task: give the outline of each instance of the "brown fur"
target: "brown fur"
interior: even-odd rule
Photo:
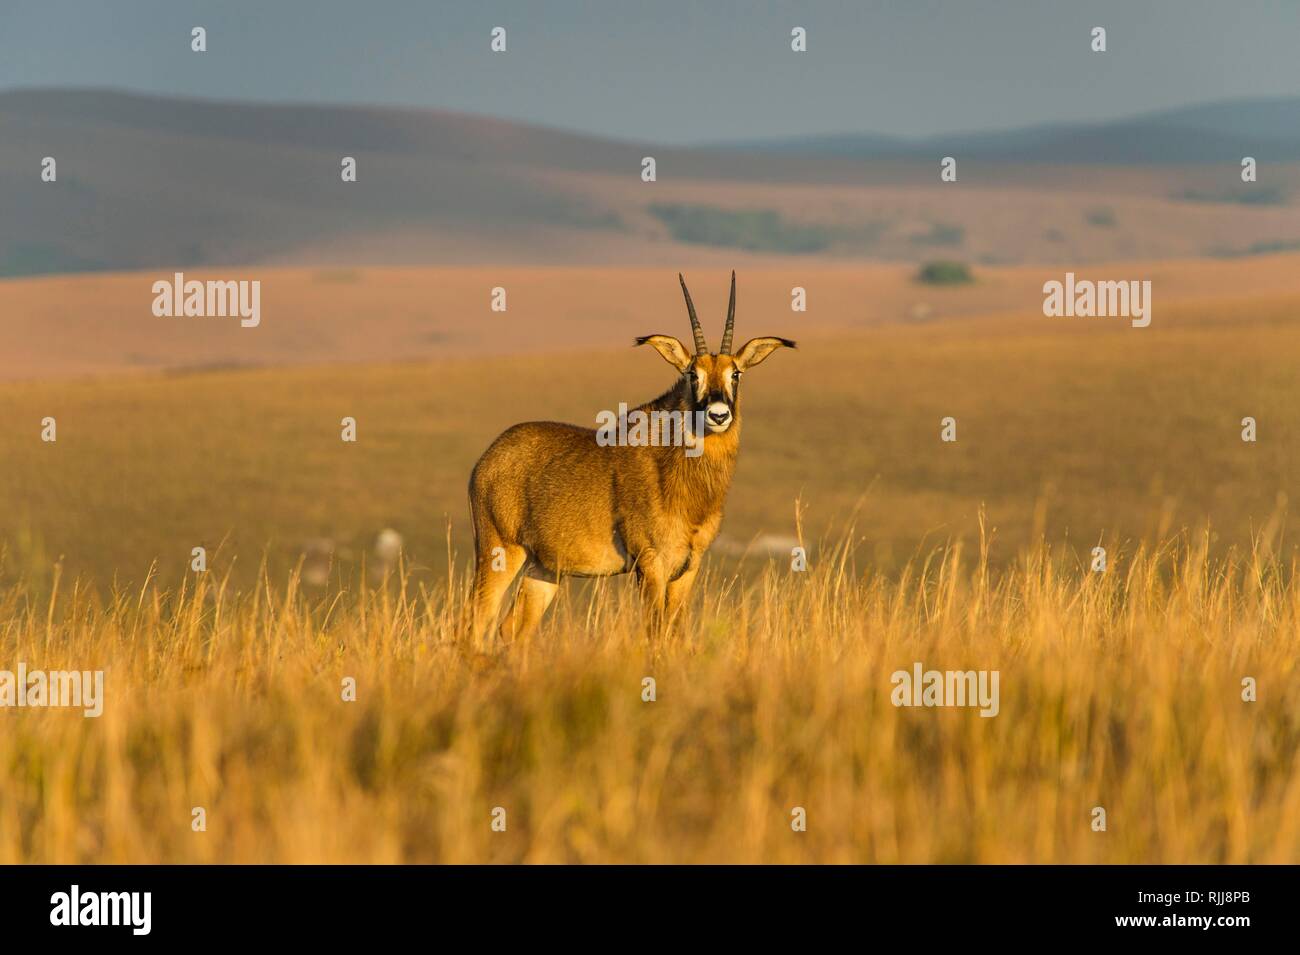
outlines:
[[[596,430],[555,422],[528,422],[508,428],[487,449],[473,469],[469,485],[470,509],[475,532],[474,632],[480,639],[497,615],[507,589],[522,569],[524,577],[501,633],[509,639],[530,633],[540,621],[563,575],[598,577],[634,572],[640,583],[650,629],[658,629],[673,619],[685,601],[704,553],[717,535],[738,452],[740,430],[739,383],[728,393],[727,372],[755,365],[775,348],[795,343],[777,338],[754,339],[735,355],[687,354],[680,342],[668,336],[650,336],[637,341],[650,344],[683,373],[671,389],[637,410],[693,413],[704,403],[725,397],[732,419],[725,431],[705,434],[703,452],[692,458],[682,446],[599,446]]]

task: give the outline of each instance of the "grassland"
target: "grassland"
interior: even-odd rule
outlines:
[[[685,318],[675,273],[683,268],[706,326],[716,336],[725,313],[730,269],[739,269],[739,334],[780,334],[800,339],[837,332],[857,337],[878,327],[909,321],[1016,316],[1011,331],[1067,332],[1060,324],[1039,329],[1043,283],[1062,279],[1066,266],[1001,266],[973,254],[931,249],[925,260],[951,258],[974,264],[979,281],[942,288],[917,282],[917,266],[876,262],[848,264],[821,257],[772,256],[692,247],[688,257],[659,250],[663,264],[634,268],[497,266],[400,268],[328,267],[185,270],[186,279],[254,278],[262,283],[261,325],[245,330],[237,322],[158,318],[152,314],[153,282],[172,279],[172,269],[0,281],[0,382],[181,371],[402,363],[574,351],[623,351],[634,337],[652,331],[681,332]],[[1127,260],[1096,266],[1070,266],[1082,279],[1150,278],[1159,312],[1181,322],[1186,307],[1248,325],[1257,309],[1276,311],[1300,302],[1300,253],[1171,261]],[[807,312],[791,312],[791,291],[795,286],[807,290]],[[508,311],[491,311],[491,288],[508,290]],[[494,365],[478,371],[494,381]],[[1152,337],[1166,330],[1163,317]]]
[[[1212,527],[1216,556],[1231,543],[1244,548],[1269,521],[1284,521],[1300,470],[1298,298],[1274,297],[1213,306],[1160,307],[1149,330],[1101,319],[1055,320],[1024,314],[882,326],[872,331],[803,337],[798,351],[777,355],[747,379],[741,459],[723,530],[734,551],[759,536],[793,537],[798,501],[809,537],[818,538],[856,520],[855,556],[889,573],[946,540],[973,542],[981,506],[999,533],[998,567],[1041,539],[1082,549],[1156,543],[1183,528]],[[540,418],[595,423],[597,412],[656,396],[671,380],[673,372],[648,350],[620,349],[392,365],[269,369],[0,384],[0,537],[7,549],[0,576],[46,577],[60,558],[67,578],[139,584],[155,562],[161,584],[174,587],[187,571],[194,545],[215,553],[211,566],[248,585],[265,554],[273,577],[282,579],[308,547],[328,547],[345,569],[355,569],[386,526],[402,534],[416,580],[445,574],[447,525],[460,560],[469,546],[465,489],[470,467],[489,441],[512,422]],[[58,421],[58,442],[42,443],[39,422],[48,415]],[[340,441],[340,420],[356,417],[358,442]],[[940,442],[940,421],[957,419],[957,442]],[[1241,441],[1241,418],[1257,420],[1259,441]],[[787,325],[749,325],[739,333],[789,332]]]
[[[98,720],[59,710],[0,710],[0,862],[470,861],[1293,862],[1300,858],[1300,694],[1300,577],[1286,517],[1298,472],[1297,297],[1259,294],[1227,304],[1158,306],[1151,328],[1012,313],[811,335],[746,378],[742,458],[721,540],[678,633],[647,643],[627,581],[567,587],[533,642],[484,650],[464,643],[465,482],[472,460],[501,428],[525,417],[593,421],[596,411],[657,394],[672,375],[653,354],[630,349],[376,365],[267,369],[0,383],[0,667],[106,669],[108,702]],[[998,669],[1001,713],[893,707],[889,675],[918,661],[933,669]],[[806,573],[757,546],[736,558],[758,536],[802,538],[813,558]],[[386,526],[405,538],[404,564],[381,575],[371,545]],[[1109,550],[1106,573],[1090,572],[1086,553],[1099,542]],[[207,574],[188,571],[193,546],[211,549]],[[339,441],[342,416],[358,419],[358,443]],[[39,441],[43,416],[58,418],[58,442]],[[939,441],[941,417],[957,418],[958,441]],[[1259,441],[1240,440],[1243,416],[1257,418]],[[1108,831],[1091,831],[1092,807],[1107,809]],[[793,807],[808,810],[807,832],[790,830]],[[191,831],[194,806],[207,809],[207,832]],[[507,809],[507,831],[491,831],[492,808]],[[1242,701],[1243,678],[1257,680],[1259,701]],[[339,698],[344,677],[357,680],[356,702]],[[642,701],[643,678],[656,679],[657,700]],[[742,326],[742,337],[786,328]]]
[[[978,555],[950,549],[893,580],[854,565],[836,548],[802,574],[775,563],[742,579],[707,576],[680,632],[653,644],[642,639],[628,590],[603,586],[577,600],[566,594],[535,640],[485,655],[464,643],[461,578],[417,589],[399,581],[309,598],[290,578],[239,592],[230,582],[203,576],[172,593],[123,589],[104,601],[64,583],[53,600],[32,601],[20,586],[0,599],[0,653],[49,668],[107,667],[107,705],[98,720],[63,711],[7,711],[0,741],[0,862],[1294,862],[1300,854],[1300,702],[1294,690],[1300,615],[1295,564],[1279,565],[1267,545],[1225,563],[1209,560],[1203,538],[1188,538],[1159,551],[1134,554],[1103,575],[1079,571],[1041,551],[997,576]],[[998,669],[1002,709],[990,719],[968,709],[908,709],[892,706],[890,674],[920,661],[933,669]],[[1259,702],[1242,702],[1244,677],[1258,681]],[[794,807],[807,811],[807,832],[791,830]],[[1095,806],[1107,810],[1106,832],[1091,829]],[[191,830],[193,808],[206,810],[207,831]],[[506,810],[504,833],[490,827],[496,807]],[[356,680],[356,701],[341,699],[346,677]],[[656,700],[643,700],[644,678],[656,680]]]

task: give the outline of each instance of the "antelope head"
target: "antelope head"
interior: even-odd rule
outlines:
[[[694,337],[695,351],[693,357],[676,337],[665,335],[653,335],[636,338],[636,345],[649,344],[682,374],[681,388],[689,412],[702,412],[707,432],[718,434],[726,432],[737,418],[740,381],[744,372],[757,365],[779,347],[797,347],[794,341],[778,337],[760,337],[751,339],[733,353],[732,342],[736,300],[735,271],[731,277],[730,298],[725,327],[718,352],[710,353],[697,313],[683,277],[679,277]]]

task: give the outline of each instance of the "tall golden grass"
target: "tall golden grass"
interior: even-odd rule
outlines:
[[[394,576],[306,595],[294,575],[240,591],[229,576],[195,574],[173,591],[150,584],[104,596],[76,582],[11,586],[0,595],[0,667],[107,669],[103,717],[52,709],[0,711],[0,863],[469,862],[1294,862],[1300,859],[1300,697],[1294,688],[1300,645],[1298,567],[1262,536],[1252,549],[1215,556],[1204,535],[1182,535],[1157,548],[1114,554],[1100,574],[1041,544],[1001,564],[952,544],[887,575],[853,565],[854,535],[846,532],[797,573],[778,560],[741,578],[706,572],[680,629],[654,642],[643,637],[634,592],[624,579],[567,588],[532,642],[481,649],[467,645],[462,616],[467,581],[459,568],[434,585]],[[1000,670],[1000,714],[984,719],[973,709],[895,708],[890,675],[918,661],[928,668]],[[1258,702],[1242,701],[1242,678],[1258,681]],[[1091,829],[1093,807],[1106,808],[1107,831]],[[206,809],[207,831],[192,831],[192,808]],[[793,808],[806,809],[807,831],[791,829]],[[343,678],[356,679],[357,701],[342,700]],[[506,831],[491,828],[493,808],[506,809]],[[656,680],[656,700],[643,702],[644,678]]]

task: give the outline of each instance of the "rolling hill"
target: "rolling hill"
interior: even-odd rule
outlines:
[[[1035,125],[1007,130],[957,133],[911,139],[869,133],[752,140],[717,144],[713,147],[753,153],[862,159],[920,159],[948,155],[1004,162],[1143,164],[1236,163],[1246,154],[1268,162],[1300,161],[1300,98],[1270,98],[1220,102],[1160,111],[1104,122]]]
[[[261,324],[244,329],[236,319],[154,316],[151,307],[156,271],[33,277],[0,282],[0,380],[62,379],[149,371],[188,372],[217,369],[419,361],[437,358],[557,353],[590,348],[613,348],[629,352],[633,337],[650,333],[690,335],[674,269],[666,267],[535,267],[497,265],[413,268],[371,267],[260,267],[226,273],[261,281]],[[802,341],[891,326],[924,326],[945,320],[1013,313],[1024,326],[1064,331],[1089,319],[1049,321],[1042,316],[1043,282],[1063,277],[1057,266],[981,267],[970,284],[938,287],[916,281],[914,266],[884,263],[828,264],[825,259],[792,257],[747,264],[738,273],[738,335],[782,334]],[[1300,297],[1300,253],[1217,260],[1136,261],[1080,267],[1079,277],[1106,279],[1142,277],[1152,282],[1154,309],[1151,336],[1163,336],[1168,311],[1177,306],[1212,306],[1250,295]],[[709,338],[715,342],[725,311],[729,268],[736,265],[736,255],[709,249],[685,271]],[[491,288],[507,289],[507,311],[491,311]],[[791,288],[807,290],[807,312],[791,311]],[[203,280],[219,274],[209,269],[190,269],[185,277]]]
[[[750,264],[794,255],[843,263],[957,258],[981,264],[1081,263],[1120,259],[1250,255],[1300,246],[1300,226],[1294,208],[1300,185],[1291,101],[1193,110],[1086,128],[1040,128],[900,145],[872,136],[864,153],[849,144],[808,142],[768,149],[690,148],[634,143],[434,110],[251,104],[162,98],[110,91],[26,90],[0,93],[0,276],[92,271],[263,264],[323,265],[686,265],[715,262]],[[1260,155],[1260,182],[1242,185],[1236,161],[1246,145]],[[958,183],[939,182],[937,159],[953,152],[962,157]],[[39,170],[46,155],[58,162],[58,181],[42,182]],[[357,158],[357,182],[341,182],[342,157]],[[641,160],[656,158],[657,182],[641,181]]]

